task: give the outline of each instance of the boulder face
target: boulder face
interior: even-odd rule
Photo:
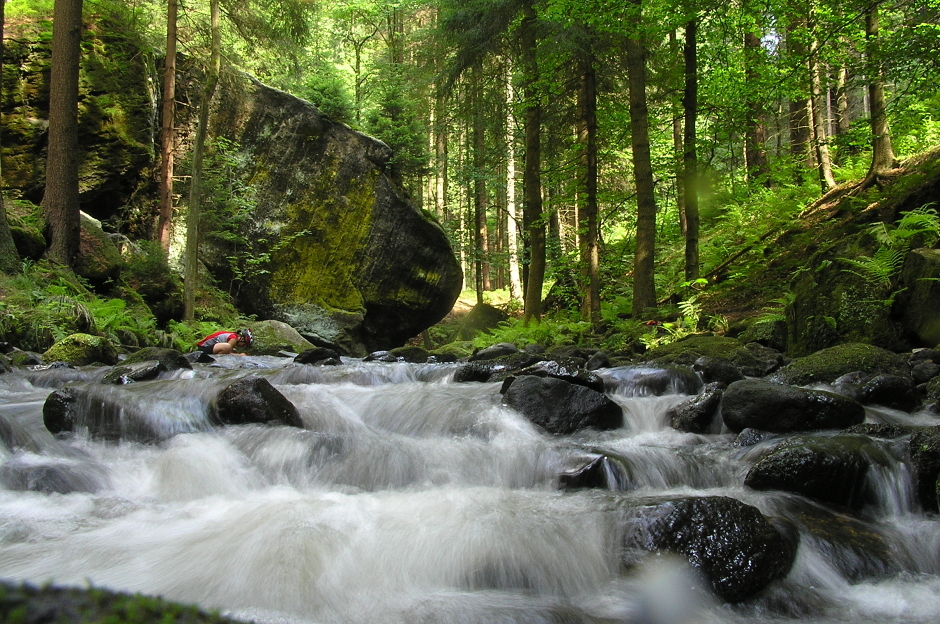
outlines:
[[[250,247],[248,254],[262,261],[265,270],[242,275],[240,306],[251,314],[288,323],[313,342],[334,344],[354,356],[396,347],[444,317],[455,302],[462,284],[462,273],[449,242],[441,227],[412,205],[390,174],[391,149],[385,144],[322,116],[313,104],[267,86],[244,74],[229,74],[218,92],[212,129],[237,145],[238,178],[253,189],[256,205],[243,233]],[[220,248],[205,254],[211,272],[222,279],[231,278],[228,259],[237,250]]]

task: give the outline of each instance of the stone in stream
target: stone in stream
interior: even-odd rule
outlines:
[[[194,424],[161,419],[143,408],[128,395],[109,385],[92,386],[66,386],[50,393],[43,406],[43,423],[52,434],[73,432],[80,433],[86,431],[91,438],[115,442],[123,440],[144,443],[158,443],[179,433],[196,431]]]
[[[915,491],[922,507],[928,511],[938,511],[938,479],[940,479],[940,425],[923,429],[912,434],[910,441],[910,453]]]
[[[719,382],[713,382],[705,385],[700,393],[694,397],[670,408],[667,413],[671,426],[677,430],[692,433],[709,433],[713,428],[726,384]]]
[[[730,497],[707,496],[635,501],[622,499],[623,552],[622,563],[629,568],[640,563],[647,552],[670,552],[684,556],[692,567],[698,570],[718,597],[729,602],[739,602],[757,595],[771,583],[786,576],[794,561],[797,545],[794,531],[779,531],[758,509]]]
[[[858,510],[875,499],[874,493],[870,492],[868,481],[869,470],[874,465],[886,467],[894,463],[889,454],[868,436],[856,434],[841,434],[831,437],[796,436],[785,441],[751,467],[745,478],[745,485],[755,490],[780,490],[796,493],[821,502]]]
[[[864,421],[865,411],[861,404],[850,398],[834,393],[778,384],[756,379],[746,379],[732,383],[725,391],[721,403],[722,417],[725,424],[732,432],[738,433],[747,427],[779,433],[833,429],[842,429]]]
[[[225,387],[218,395],[215,406],[214,415],[223,424],[282,423],[291,426],[303,428],[303,422],[295,406],[263,377],[254,376],[241,379]]]
[[[587,387],[552,377],[517,376],[504,391],[503,400],[506,405],[520,412],[528,419],[552,434],[569,434],[588,427],[602,430],[620,428],[623,424],[623,415],[621,407],[601,393]]]

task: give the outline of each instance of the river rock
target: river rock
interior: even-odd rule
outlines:
[[[117,366],[104,375],[101,381],[107,384],[123,384],[156,379],[161,372],[165,372],[167,368],[162,362],[155,360],[150,360]]]
[[[503,400],[506,405],[518,411],[531,421],[552,434],[569,434],[581,429],[589,427],[603,430],[608,429],[615,429],[623,426],[623,415],[621,407],[601,393],[584,386],[574,384],[552,377],[521,376],[514,379],[504,391]]]
[[[428,351],[422,347],[411,345],[399,347],[389,350],[389,354],[394,357],[399,361],[403,361],[409,363],[426,363],[430,355]]]
[[[469,359],[470,362],[479,361],[491,360],[519,353],[519,349],[512,343],[503,342],[492,345],[474,352]]]
[[[726,387],[722,382],[713,382],[705,385],[697,396],[672,407],[667,412],[667,416],[672,427],[680,431],[691,433],[711,433],[713,428],[721,402],[723,392]]]
[[[914,432],[911,436],[910,443],[910,454],[915,491],[922,507],[928,511],[938,511],[938,498],[937,482],[940,475],[940,427],[931,427]]]
[[[250,376],[239,380],[225,387],[219,394],[216,400],[214,414],[221,424],[233,425],[255,423],[280,423],[296,427],[303,428],[303,422],[295,406],[264,377]]]
[[[709,496],[649,501],[627,510],[624,515],[624,564],[633,565],[642,559],[642,552],[672,552],[685,556],[691,565],[701,573],[719,598],[731,602],[739,602],[757,595],[773,581],[784,577],[789,571],[795,558],[796,544],[781,533],[754,507],[729,497]]]
[[[155,347],[145,347],[127,356],[121,363],[125,365],[154,360],[158,361],[164,366],[167,371],[181,370],[187,370],[192,369],[192,365],[183,353],[175,349],[171,349]]]
[[[724,358],[719,358],[703,356],[695,361],[692,369],[699,373],[706,384],[713,382],[722,382],[725,386],[739,380],[744,379],[744,375],[741,372],[731,361]]]
[[[869,344],[855,343],[848,343],[824,349],[807,356],[799,358],[768,376],[767,380],[782,384],[797,385],[807,385],[818,382],[831,383],[841,376],[856,371],[872,375],[885,374],[904,376],[909,376],[909,367],[904,357],[887,350]]]
[[[292,326],[279,320],[268,319],[270,320],[252,322],[249,327],[253,336],[253,342],[248,350],[251,355],[279,355],[283,352],[300,353],[315,346],[307,340]]]
[[[480,361],[471,361],[460,367],[455,373],[453,378],[455,382],[468,382],[472,381],[483,382],[494,382],[503,381],[517,372],[538,362],[543,361],[543,356],[517,351],[508,355]]]
[[[918,384],[925,383],[937,376],[940,372],[940,365],[937,364],[931,361],[920,361],[922,362],[912,363],[911,372],[914,382]]]
[[[82,366],[96,363],[110,365],[117,363],[118,355],[114,346],[105,338],[82,333],[69,335],[56,343],[41,355],[44,362],[63,361],[75,366]]]
[[[43,423],[52,434],[71,432],[79,433],[86,432],[92,438],[113,442],[126,441],[145,443],[158,443],[180,433],[199,430],[192,423],[159,418],[124,394],[110,391],[113,386],[66,386],[50,393],[43,406]]]
[[[584,459],[583,463],[558,475],[558,487],[565,490],[588,489],[624,490],[629,480],[628,470],[621,460],[605,455],[598,455]]]
[[[936,278],[940,275],[940,249],[930,249],[923,248],[910,251],[905,258],[901,273],[900,285],[902,289],[899,295],[897,309],[902,311],[905,329],[915,337],[920,346],[933,347],[940,344],[940,285]]]
[[[758,490],[781,490],[795,493],[826,503],[857,509],[874,500],[873,494],[868,490],[867,477],[871,465],[888,466],[892,463],[891,458],[880,446],[864,435],[841,434],[833,437],[815,436],[797,436],[784,442],[750,468],[744,482],[747,487]]]
[[[294,361],[300,364],[323,364],[329,361],[340,362],[340,356],[335,350],[323,347],[314,347],[314,348],[303,351],[294,358]]]
[[[604,380],[595,373],[589,372],[580,367],[578,361],[568,359],[566,360],[544,360],[525,367],[514,372],[514,376],[532,375],[539,377],[552,377],[575,384],[584,386],[599,392],[604,392]]]
[[[801,535],[821,554],[824,559],[850,581],[854,583],[868,579],[883,578],[897,574],[903,567],[900,563],[898,554],[887,539],[877,531],[874,524],[825,507],[806,499],[795,499],[788,502],[787,516],[799,529]]]
[[[866,414],[861,404],[849,398],[834,393],[818,390],[811,390],[754,379],[745,379],[731,384],[724,393],[721,404],[722,418],[727,428],[736,433],[748,427],[779,433],[832,429],[841,429],[863,422]]]

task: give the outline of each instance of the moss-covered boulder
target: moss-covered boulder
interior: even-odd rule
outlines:
[[[643,355],[642,360],[660,365],[669,364],[679,364],[691,366],[700,358],[705,357],[726,360],[736,366],[742,374],[749,376],[763,376],[779,367],[783,359],[782,355],[770,348],[756,343],[746,344],[737,339],[723,336],[705,335],[694,334],[675,342],[654,348]]]
[[[830,429],[842,429],[863,422],[865,417],[864,407],[853,399],[833,393],[773,383],[757,379],[746,379],[730,384],[722,396],[721,413],[725,426],[733,432],[738,433],[748,428],[777,433],[784,433]]]
[[[154,142],[158,129],[153,84],[158,81],[151,47],[141,40],[135,29],[125,21],[130,15],[97,7],[85,13],[78,99],[79,169],[80,206],[88,215],[103,220],[119,215],[129,227],[136,218],[142,230],[150,230],[149,216],[143,219],[131,209],[142,195],[137,192],[153,184]],[[39,204],[45,185],[45,152],[47,143],[49,84],[52,20],[8,20],[5,34],[2,112],[3,168],[5,186],[17,190],[21,197]]]
[[[75,366],[80,366],[98,363],[109,365],[117,364],[118,354],[113,344],[104,337],[80,333],[76,333],[68,336],[52,345],[42,356],[45,362],[63,361]]]
[[[80,216],[80,242],[79,253],[76,259],[74,269],[76,273],[94,285],[103,285],[109,282],[116,282],[120,275],[122,266],[121,254],[108,235],[103,230],[99,221],[90,217],[82,212]]]
[[[940,249],[915,249],[906,256],[902,271],[901,284],[905,290],[899,295],[897,308],[900,310],[906,332],[918,346],[933,347],[940,344]]]
[[[842,343],[868,343],[892,350],[903,350],[907,347],[900,324],[890,317],[893,287],[852,262],[872,257],[877,251],[879,244],[868,232],[863,232],[842,238],[838,243],[819,252],[807,262],[809,270],[799,272],[791,283],[793,299],[785,311],[788,332],[787,341],[789,355],[799,357]]]
[[[215,99],[213,130],[237,146],[235,175],[254,192],[255,206],[240,235],[245,242],[236,248],[218,239],[202,254],[217,279],[238,281],[238,304],[250,314],[286,322],[315,342],[333,344],[353,356],[398,347],[444,317],[451,309],[463,284],[461,270],[443,228],[411,204],[393,173],[391,149],[383,143],[324,117],[313,105],[234,71],[223,78]],[[238,276],[230,269],[233,256],[254,263]]]
[[[253,341],[249,351],[252,355],[278,355],[282,352],[298,354],[313,348],[313,344],[307,340],[295,329],[286,323],[274,320],[253,322],[250,326],[253,336]]]
[[[873,345],[860,343],[847,343],[818,351],[810,355],[797,359],[769,376],[769,380],[781,383],[795,385],[805,385],[818,382],[831,383],[843,375],[857,371],[866,373],[910,376],[909,367],[904,357],[882,348]]]
[[[497,327],[499,323],[508,320],[509,316],[505,311],[485,303],[479,303],[472,308],[460,322],[457,337],[462,340],[471,340],[481,331],[485,332]]]

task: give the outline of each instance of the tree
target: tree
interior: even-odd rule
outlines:
[[[78,166],[79,162],[78,129],[78,92],[82,26],[82,0],[55,0],[53,19],[52,64],[50,83],[49,134],[46,170],[46,183],[42,206],[46,216],[50,242],[46,255],[55,262],[71,267],[79,251],[80,235]]]
[[[177,47],[177,24],[178,4],[177,0],[167,0],[167,26],[161,113],[162,117],[160,138],[161,151],[159,186],[160,206],[156,237],[165,253],[170,249],[170,230],[173,214],[173,185],[175,134],[174,122],[175,118],[176,53]]]
[[[863,186],[868,186],[887,171],[897,166],[887,119],[887,110],[884,85],[882,60],[880,50],[879,27],[879,2],[870,4],[865,14],[867,51],[869,78],[868,88],[871,111],[872,152],[871,166]]]
[[[197,127],[194,144],[193,167],[190,194],[189,213],[187,219],[187,230],[184,278],[184,320],[193,320],[195,315],[195,294],[198,278],[199,223],[202,197],[202,167],[209,116],[210,105],[219,79],[221,62],[221,33],[219,0],[211,0],[210,11],[211,51],[207,75],[199,107]]]
[[[599,238],[597,186],[597,87],[593,55],[587,54],[581,63],[581,88],[579,92],[579,140],[582,145],[582,168],[584,199],[579,215],[579,235],[583,269],[587,280],[587,284],[582,303],[582,317],[596,326],[600,321],[599,254],[598,248]]]
[[[638,318],[646,309],[656,307],[655,272],[656,225],[656,205],[649,133],[649,116],[646,92],[646,48],[639,32],[627,38],[626,45],[627,52],[631,140],[634,174],[636,185],[637,209],[636,245],[633,269],[633,315]],[[637,16],[637,23],[641,22],[642,0],[632,0]]]
[[[698,193],[699,189],[698,174],[697,138],[696,133],[698,118],[698,63],[697,44],[698,16],[692,16],[687,23],[685,29],[685,41],[683,49],[685,76],[683,100],[684,118],[683,151],[684,195],[683,200],[685,220],[685,279],[689,281],[699,278],[699,227],[700,223]]]
[[[0,272],[11,273],[15,272],[20,266],[19,256],[12,237],[7,219],[2,190],[2,184],[0,184]],[[2,73],[3,43],[3,29],[5,22],[5,0],[0,0],[0,73]],[[0,180],[2,180],[2,164],[0,164]]]

